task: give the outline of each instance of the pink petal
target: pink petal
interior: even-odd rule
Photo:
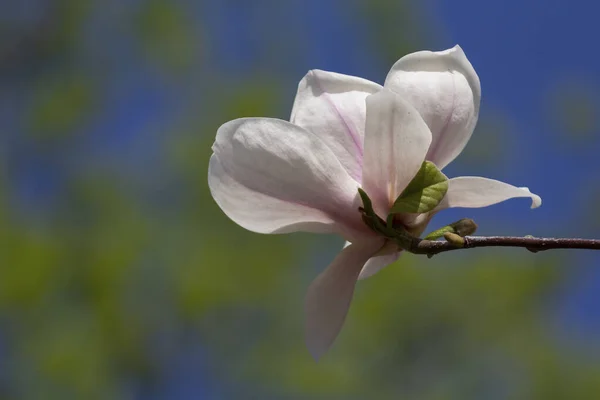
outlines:
[[[395,251],[394,253],[375,256],[368,260],[361,271],[358,278],[360,280],[368,278],[374,275],[382,269],[398,260],[401,254],[399,251]]]
[[[392,204],[416,174],[421,166],[431,142],[431,134],[428,127],[415,109],[398,95],[389,90],[385,89],[378,93],[370,96],[366,99],[367,107],[365,142],[365,149],[362,186],[373,202],[374,209],[378,215],[385,218]]]
[[[311,355],[317,360],[328,350],[338,335],[344,323],[352,299],[356,281],[361,270],[366,261],[383,246],[383,238],[360,243],[354,243],[344,248],[334,260],[311,284],[308,289],[305,301],[306,333],[306,344]]]
[[[361,78],[319,70],[311,70],[302,80],[299,85],[291,116],[291,122],[316,134],[329,146],[346,170],[357,182],[361,182],[365,115],[365,100],[367,96],[382,89],[380,85]]]
[[[398,246],[394,243],[388,240],[378,252],[377,254],[372,257],[366,262],[359,275],[358,279],[361,280],[372,276],[382,269],[398,260],[401,254],[402,250],[398,250]],[[344,249],[352,244],[349,242],[345,242]]]
[[[247,118],[228,122],[219,128],[213,148],[214,153],[210,160],[208,178],[210,190],[216,202],[231,219],[246,229],[261,233],[279,233],[295,231],[328,232],[342,232],[356,230],[366,230],[356,206],[357,184],[348,174],[327,145],[315,135],[286,121],[264,118]]]

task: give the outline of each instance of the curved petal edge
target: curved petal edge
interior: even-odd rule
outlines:
[[[531,208],[536,208],[542,205],[541,197],[533,193],[527,187],[516,187],[500,181],[481,177],[456,177],[448,180],[448,192],[436,210],[455,207],[474,208],[486,207],[513,198],[519,198],[526,197],[532,200]]]
[[[450,49],[436,52],[422,51],[406,55],[393,65],[383,86],[400,94],[417,109],[431,130],[433,137],[432,144],[427,155],[427,160],[432,161],[441,169],[451,162],[465,147],[472,134],[478,119],[481,95],[481,88],[479,78],[461,47],[457,45]]]
[[[266,118],[245,118],[228,122],[219,128],[213,147],[214,152],[209,163],[208,180],[211,193],[219,206],[232,220],[247,229],[261,233],[281,233],[302,230],[313,232],[341,232],[349,228],[365,229],[355,206],[357,194],[357,184],[346,172],[328,147],[315,135],[286,121]]]

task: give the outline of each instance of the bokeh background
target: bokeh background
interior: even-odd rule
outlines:
[[[309,69],[317,68],[360,76],[382,83],[393,62],[408,52],[424,49],[441,50],[460,43],[479,74],[483,91],[480,121],[474,137],[462,155],[444,171],[450,176],[481,175],[528,187],[543,197],[545,205],[531,212],[528,200],[514,200],[483,210],[451,210],[435,217],[432,229],[465,216],[477,220],[482,234],[600,237],[599,131],[600,57],[598,50],[600,3],[589,0],[508,0],[502,1],[444,0],[0,0],[0,351],[0,399],[591,399],[600,396],[600,257],[588,251],[570,251],[534,254],[518,249],[485,249],[450,253],[430,259],[410,255],[359,285],[347,324],[331,352],[316,365],[303,344],[302,303],[306,286],[333,258],[343,243],[340,238],[305,234],[270,236],[248,233],[226,218],[214,203],[207,187],[207,166],[216,129],[225,121],[246,115],[288,118],[298,82]]]

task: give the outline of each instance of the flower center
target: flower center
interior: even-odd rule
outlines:
[[[403,222],[402,214],[389,214],[385,221],[376,214],[372,206],[372,202],[368,196],[363,190],[359,188],[359,193],[363,202],[363,207],[359,208],[363,222],[372,230],[378,234],[390,240],[393,240],[400,248],[407,249],[412,247],[419,239],[411,234]]]

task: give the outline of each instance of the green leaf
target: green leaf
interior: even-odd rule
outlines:
[[[448,189],[447,177],[432,163],[428,161],[424,161],[419,171],[402,193],[395,201],[390,212],[394,214],[403,213],[425,213],[434,209],[441,201],[445,195]]]

